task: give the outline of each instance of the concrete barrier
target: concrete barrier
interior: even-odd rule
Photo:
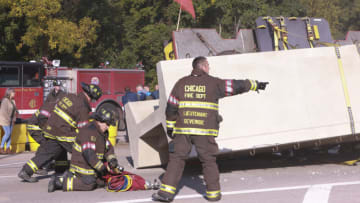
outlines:
[[[125,111],[128,137],[129,137],[130,150],[133,161],[134,166],[137,168],[158,165],[160,165],[167,162],[168,158],[168,141],[164,130],[165,118],[164,109],[159,109],[159,100],[148,100],[146,101],[132,102],[128,102],[125,106]]]
[[[246,150],[255,150],[268,147],[274,147],[287,144],[300,143],[344,136],[352,136],[347,106],[345,101],[343,85],[339,70],[338,61],[333,47],[323,47],[325,48],[303,49],[284,51],[208,57],[211,75],[227,79],[252,79],[271,82],[265,91],[260,93],[253,92],[226,98],[220,100],[220,113],[224,119],[220,126],[219,135],[217,139],[221,153]],[[164,113],[168,96],[176,81],[182,77],[190,74],[192,58],[172,61],[162,61],[157,64],[157,71],[160,90],[159,108],[155,111],[146,115],[142,112],[143,118],[134,119],[139,116],[135,111],[143,103],[131,103],[126,108],[128,120],[128,112],[135,118],[128,123],[130,142],[133,157],[135,168],[154,166],[166,163],[166,152],[167,144],[163,141],[167,139],[164,129],[165,123]],[[360,116],[360,57],[354,45],[340,47],[345,78],[355,123],[355,131],[359,134]],[[135,147],[131,140],[139,140]]]

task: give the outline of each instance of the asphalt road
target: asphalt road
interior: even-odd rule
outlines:
[[[340,163],[344,160],[352,158],[355,153],[346,153],[335,155],[330,155],[326,153],[312,152],[305,153],[288,159],[271,155],[260,155],[253,157],[234,155],[230,157],[222,157],[218,162],[221,173],[220,179],[223,197],[221,202],[231,202],[258,203],[262,202],[273,203],[360,203],[360,176],[360,166],[347,166]],[[128,202],[151,202],[151,196],[154,191],[140,191],[113,193],[103,189],[87,192],[67,192],[57,191],[53,193],[47,193],[47,187],[50,175],[41,177],[39,183],[25,183],[20,181],[17,175],[23,164],[35,154],[31,152],[25,152],[14,155],[0,155],[0,202]],[[207,202],[201,195],[205,193],[205,189],[200,163],[196,160],[189,160],[182,179],[178,188],[180,189],[174,201],[179,203],[200,202]],[[150,180],[161,177],[164,172],[163,168],[136,169],[132,168],[129,155],[129,148],[127,144],[117,144],[116,153],[121,164],[129,171],[142,176]]]

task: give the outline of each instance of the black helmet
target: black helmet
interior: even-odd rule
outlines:
[[[53,82],[53,86],[61,86],[62,84],[60,80],[54,80]]]
[[[83,82],[81,82],[81,85],[84,92],[92,99],[97,100],[102,96],[102,92],[100,87],[96,85],[92,84],[89,85]]]
[[[103,107],[100,108],[100,109],[93,114],[94,119],[101,122],[108,124],[106,125],[111,125],[115,126],[116,125],[115,118],[115,113],[113,111]]]

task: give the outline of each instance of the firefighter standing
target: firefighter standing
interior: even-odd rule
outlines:
[[[187,157],[191,150],[193,144],[195,145],[203,170],[204,177],[206,184],[206,199],[209,201],[219,201],[221,197],[219,178],[219,172],[216,160],[216,155],[218,151],[218,146],[215,140],[218,134],[219,124],[222,119],[218,112],[218,100],[224,97],[244,93],[250,90],[256,91],[261,90],[265,90],[267,82],[260,82],[252,80],[225,80],[208,75],[209,73],[209,65],[206,58],[201,56],[194,59],[192,63],[193,69],[190,75],[183,78],[178,81],[173,88],[168,100],[166,111],[167,134],[173,140],[174,146],[174,151],[169,154],[169,160],[167,169],[162,179],[160,190],[152,195],[153,201],[171,202],[174,198],[177,188],[176,188],[181,178]]]
[[[70,173],[65,173],[63,177],[59,177],[53,176],[50,181],[48,187],[48,192],[52,192],[58,189],[63,189],[63,191],[88,191],[93,190],[98,186],[104,186],[105,182],[101,177],[107,174],[108,170],[104,162],[108,162],[109,169],[115,169],[122,173],[123,167],[119,166],[118,162],[114,153],[114,148],[106,137],[105,133],[110,125],[115,125],[114,112],[101,107],[98,112],[94,113],[94,120],[79,130],[79,134],[76,138],[76,140],[73,145],[73,149],[70,167]]]
[[[31,176],[36,171],[51,160],[56,159],[64,152],[71,152],[73,143],[76,137],[78,129],[88,124],[89,114],[91,112],[90,101],[99,99],[102,94],[101,90],[97,85],[81,83],[82,89],[85,90],[77,95],[73,94],[68,94],[61,98],[56,104],[47,122],[46,126],[43,130],[44,136],[53,139],[48,139],[46,143],[46,149],[43,153],[39,153],[25,164],[19,173],[18,176],[25,181],[30,182],[37,182]]]

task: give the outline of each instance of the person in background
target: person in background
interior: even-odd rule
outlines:
[[[152,95],[153,99],[159,99],[159,85],[157,85],[159,84],[155,85],[155,91],[151,92],[151,97]]]
[[[151,96],[151,92],[150,89],[148,85],[145,85],[144,88],[144,92],[146,96],[145,99],[147,100],[151,100],[154,98]]]
[[[143,85],[139,84],[136,86],[137,95],[138,97],[138,101],[142,101],[146,99],[146,96]]]
[[[0,113],[0,124],[5,132],[1,142],[0,153],[1,154],[13,154],[10,150],[11,140],[11,135],[12,131],[16,118],[16,114],[17,112],[14,97],[15,99],[15,90],[12,88],[8,88],[6,91],[5,95],[1,102]],[[5,152],[4,147],[5,143],[7,143],[6,147],[6,151]]]
[[[124,107],[126,103],[133,101],[138,101],[138,95],[136,93],[132,92],[131,91],[129,87],[126,87],[125,90],[125,94],[122,98],[122,103]]]

